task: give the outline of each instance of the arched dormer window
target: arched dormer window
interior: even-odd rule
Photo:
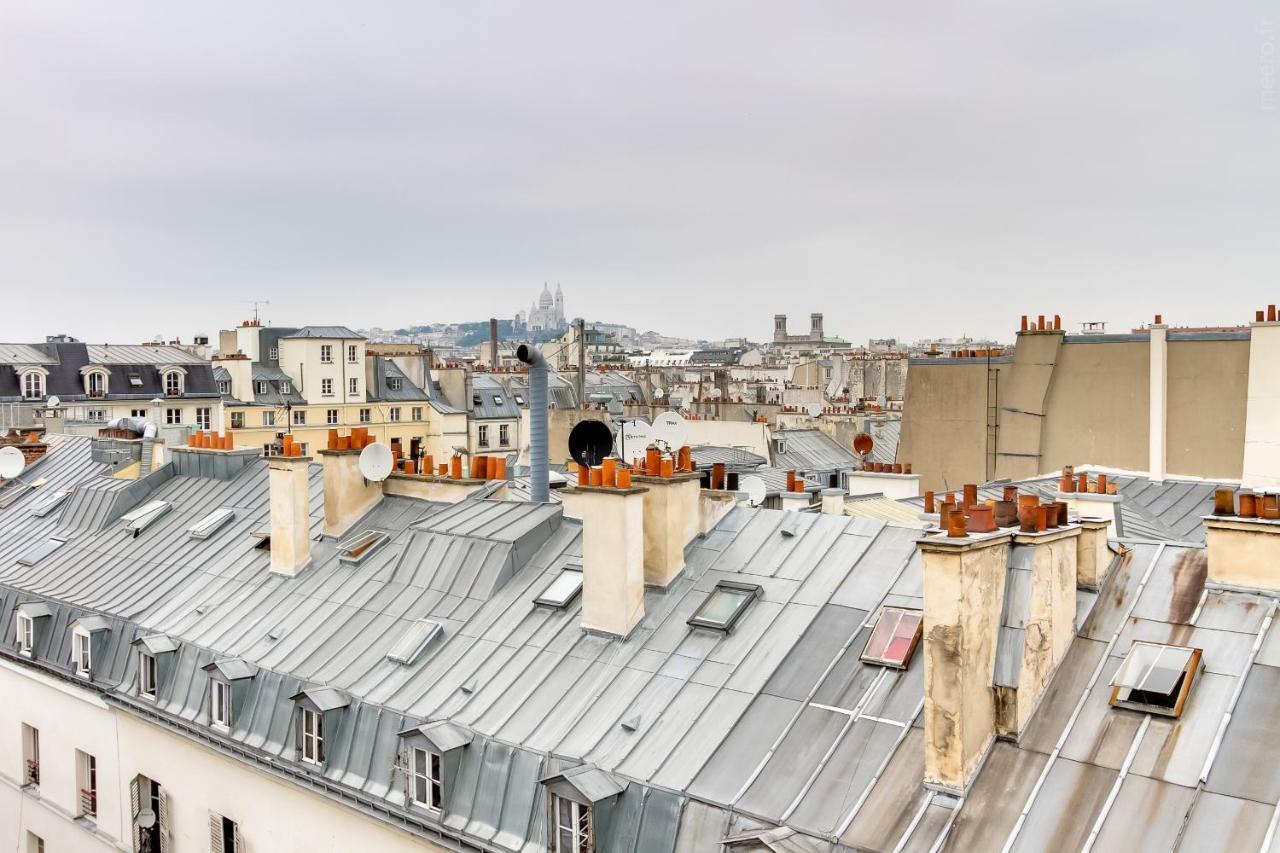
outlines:
[[[46,379],[47,371],[41,368],[28,368],[20,371],[20,386],[23,399],[28,400],[34,400],[43,399],[46,395]]]
[[[104,368],[95,366],[82,369],[85,386],[85,393],[91,398],[102,398],[107,395],[109,372]]]
[[[160,365],[159,370],[165,395],[170,397],[181,396],[185,390],[186,369],[176,365]]]

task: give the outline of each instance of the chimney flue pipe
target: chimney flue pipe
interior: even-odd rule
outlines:
[[[547,364],[539,350],[530,344],[521,344],[517,350],[517,358],[528,366],[530,401],[530,485],[532,501],[545,503],[549,501],[548,463],[549,459],[547,413]]]

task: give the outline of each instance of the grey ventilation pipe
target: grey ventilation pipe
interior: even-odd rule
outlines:
[[[531,499],[536,502],[549,502],[549,470],[547,380],[548,365],[539,350],[529,344],[521,344],[517,350],[517,358],[528,366],[530,401],[530,477]]]

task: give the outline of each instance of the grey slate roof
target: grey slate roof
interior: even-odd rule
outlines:
[[[716,463],[724,463],[730,470],[739,471],[745,471],[768,464],[768,460],[747,450],[740,448],[711,445],[699,445],[691,447],[691,451],[695,467],[701,469],[710,468]]]
[[[859,466],[859,460],[851,451],[843,447],[828,435],[816,429],[789,429],[777,431],[773,434],[774,445],[781,439],[785,439],[786,451],[778,452],[775,447],[771,447],[774,466],[786,469],[793,469],[805,474],[825,474],[844,469],[850,469]]]
[[[367,395],[370,402],[429,402],[430,399],[426,391],[414,384],[397,364],[389,358],[381,356],[374,356],[373,381],[367,389]],[[399,379],[400,388],[392,388],[391,379]]]
[[[520,408],[515,402],[512,396],[502,384],[488,374],[477,373],[472,376],[472,386],[473,400],[469,401],[472,417],[478,420],[489,420],[493,419],[512,420],[520,418]]]
[[[1079,634],[1020,744],[998,742],[974,788],[960,805],[922,788],[922,654],[903,672],[862,664],[857,658],[881,605],[919,606],[922,593],[916,530],[865,519],[737,508],[686,550],[686,569],[666,591],[645,590],[646,617],[625,641],[582,633],[576,603],[559,612],[531,602],[562,568],[581,564],[581,527],[550,505],[475,500],[447,506],[387,497],[359,523],[393,540],[358,567],[340,563],[330,538],[313,542],[314,565],[295,579],[272,576],[250,533],[266,526],[265,466],[259,461],[228,481],[169,475],[152,493],[175,507],[135,539],[122,530],[63,526],[76,498],[47,519],[21,511],[29,495],[0,513],[0,625],[10,625],[15,604],[41,598],[54,610],[39,630],[34,663],[18,660],[8,631],[0,654],[71,678],[68,624],[95,617],[107,625],[93,678],[111,702],[236,750],[237,760],[260,761],[370,813],[388,815],[429,839],[443,832],[486,850],[533,851],[546,841],[544,779],[583,773],[583,784],[617,789],[599,849],[650,852],[713,850],[728,836],[736,849],[807,850],[999,850],[1025,807],[1028,816],[1014,847],[1077,849],[1101,816],[1100,849],[1132,842],[1135,821],[1156,849],[1170,849],[1183,827],[1201,850],[1257,849],[1280,795],[1280,756],[1266,733],[1280,707],[1280,638],[1262,632],[1271,604],[1251,595],[1204,591],[1202,548],[1135,544],[1096,597],[1083,596]],[[1177,722],[1107,708],[1110,677],[1134,638],[1190,643],[1205,648],[1206,671]],[[439,720],[474,734],[449,780],[440,818],[410,808],[392,774],[400,733]],[[296,767],[291,696],[317,689],[349,697],[326,730],[326,764],[318,777]],[[750,582],[763,590],[729,634],[692,627],[686,621],[716,583],[727,578]],[[204,668],[233,657],[259,669],[236,685],[237,718],[225,737],[206,728]],[[165,634],[179,644],[154,704],[137,699],[135,638]],[[39,463],[57,488],[92,485],[87,441],[57,438],[55,451]],[[444,635],[409,667],[385,659],[402,628],[423,617],[441,622]],[[219,505],[237,507],[236,518],[204,541],[185,537],[185,529]],[[14,555],[55,532],[68,544],[33,567],[14,564]],[[322,527],[319,466],[312,471],[313,537]],[[1101,812],[1128,754],[1135,756],[1109,813]],[[1196,785],[1222,723],[1226,735],[1201,787]],[[1018,627],[1020,594],[1014,594],[1003,622]],[[1240,700],[1228,722],[1228,701],[1239,686]]]
[[[882,420],[873,420],[869,425],[869,433],[872,437],[874,442],[872,450],[867,458],[868,462],[891,463],[898,461],[896,457],[901,433],[901,418],[886,418]],[[902,460],[907,463],[911,460]]]
[[[303,338],[324,339],[365,340],[364,336],[344,326],[306,326],[281,337],[285,339],[296,339]]]

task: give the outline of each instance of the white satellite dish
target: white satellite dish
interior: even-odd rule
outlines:
[[[668,448],[677,448],[684,445],[687,432],[687,424],[684,418],[677,413],[669,411],[663,413],[656,418],[653,423],[652,440],[665,443]]]
[[[660,399],[664,397],[666,393],[664,389],[660,387],[656,387],[653,391],[653,395],[655,399]]]
[[[747,493],[748,499],[749,506],[756,507],[761,506],[765,499],[767,491],[766,485],[763,479],[754,475],[750,475],[740,479],[739,484],[739,491]]]
[[[20,450],[15,447],[9,446],[0,449],[0,479],[14,479],[25,469],[25,458]]]
[[[814,418],[819,417],[822,413],[823,407],[818,403],[812,402],[806,405],[806,410],[809,415]]]
[[[59,407],[61,403],[61,401],[59,397],[55,395],[51,395],[47,401],[47,407],[55,409]]]
[[[652,429],[648,423],[639,419],[622,420],[619,426],[616,444],[619,457],[627,463],[636,458],[644,455],[652,440]]]
[[[359,459],[359,468],[365,479],[372,482],[382,482],[391,472],[394,465],[394,459],[390,449],[386,444],[374,443],[365,447],[361,452]]]
[[[146,829],[155,826],[157,818],[155,812],[149,808],[142,808],[135,817],[135,821],[138,827]]]

